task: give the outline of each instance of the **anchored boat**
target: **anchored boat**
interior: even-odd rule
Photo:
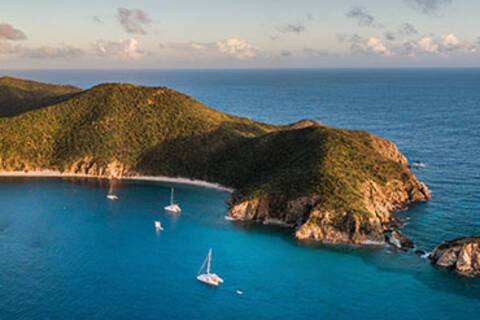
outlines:
[[[210,248],[208,254],[201,267],[197,276],[197,280],[211,286],[217,286],[222,283],[224,282],[224,280],[216,274],[211,272],[211,270],[212,248],[211,250]]]
[[[112,181],[110,182],[109,191],[107,195],[107,199],[112,200],[118,200],[118,196],[114,194],[113,185],[114,184]]]
[[[178,214],[181,212],[181,209],[179,205],[175,203],[174,196],[174,188],[172,188],[171,191],[171,196],[170,205],[169,205],[163,208],[166,210],[166,211],[171,213]]]

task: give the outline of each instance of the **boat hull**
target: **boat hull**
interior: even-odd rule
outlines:
[[[179,214],[181,212],[181,208],[178,205],[174,204],[175,205],[171,205],[164,207],[164,210],[170,213],[177,214]]]
[[[208,285],[214,286],[218,286],[222,283],[224,282],[222,278],[215,274],[201,274],[197,276],[197,280]]]

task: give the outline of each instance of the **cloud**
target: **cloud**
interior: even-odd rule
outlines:
[[[239,59],[244,59],[253,58],[258,55],[258,49],[249,43],[245,40],[240,39],[236,38],[230,38],[220,41],[216,42],[216,46],[219,52],[226,55],[232,56]]]
[[[404,0],[405,3],[410,7],[421,13],[431,15],[436,15],[438,12],[443,6],[448,5],[452,3],[452,0]]]
[[[402,54],[413,56],[421,54],[432,54],[445,56],[454,53],[465,53],[465,54],[477,52],[477,48],[473,45],[467,42],[462,42],[457,36],[452,33],[446,35],[440,36],[428,35],[430,36],[423,36],[416,40],[407,41],[403,43]]]
[[[254,58],[260,55],[260,50],[245,40],[236,38],[229,38],[215,42],[173,42],[160,44],[160,48],[163,50],[169,51],[177,56],[181,55],[189,57],[214,58],[231,57],[242,60]]]
[[[120,41],[112,41],[98,40],[95,45],[95,49],[97,54],[101,56],[116,58],[125,59],[137,59],[143,55],[143,51],[139,49],[139,44],[137,40],[132,38],[126,40]]]
[[[282,33],[292,33],[299,34],[305,31],[306,29],[305,25],[302,23],[296,23],[294,24],[287,24],[276,27],[277,30]]]
[[[134,34],[145,34],[147,33],[144,27],[150,25],[151,21],[150,17],[143,11],[139,9],[134,9],[118,8],[117,13],[117,18],[119,22],[127,33]]]
[[[57,47],[47,46],[37,47],[33,47],[33,48],[20,45],[12,45],[6,42],[0,42],[0,55],[9,56],[21,57],[25,58],[38,59],[67,59],[74,58],[82,56],[85,52],[81,49],[72,46],[66,45],[61,45]]]
[[[378,38],[374,37],[364,38],[356,34],[351,36],[341,35],[337,35],[337,39],[341,42],[345,42],[350,44],[350,51],[355,54],[374,55],[382,55],[387,56],[392,54],[391,50],[387,48],[385,44]]]
[[[371,37],[367,40],[365,50],[366,48],[366,52],[369,52],[381,55],[389,55],[391,54],[389,49],[384,45],[380,39],[373,37]]]
[[[420,39],[419,39],[414,46],[417,50],[418,51],[428,53],[438,53],[440,49],[440,45],[438,44],[436,40],[431,37],[424,37]]]
[[[6,23],[0,23],[0,40],[10,40],[15,41],[20,40],[24,40],[27,38],[24,32],[20,30],[15,28],[11,25]]]
[[[22,56],[30,58],[39,59],[45,59],[74,58],[79,57],[84,55],[84,50],[72,46],[64,45],[58,47],[54,47],[44,46],[36,48],[26,48],[22,50]]]
[[[404,36],[408,36],[416,34],[418,34],[418,30],[415,27],[415,26],[409,23],[404,23],[399,26],[398,31],[399,34]]]
[[[351,18],[356,20],[359,26],[376,27],[375,22],[375,18],[366,11],[366,8],[358,6],[354,6],[346,13],[346,17]]]

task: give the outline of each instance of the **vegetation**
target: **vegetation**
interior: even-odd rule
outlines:
[[[119,162],[131,172],[147,175],[179,176],[210,181],[234,188],[247,197],[263,194],[277,194],[292,199],[300,195],[319,194],[325,206],[334,209],[342,208],[363,215],[369,213],[362,205],[361,184],[368,180],[384,185],[391,177],[402,181],[408,178],[407,167],[380,154],[373,144],[372,136],[365,132],[336,129],[307,122],[289,126],[274,126],[222,113],[207,107],[187,96],[166,88],[153,88],[124,84],[103,84],[81,92],[75,87],[54,86],[3,78],[0,82],[0,108],[14,114],[22,113],[27,99],[31,109],[38,109],[17,116],[0,118],[0,170],[29,170],[52,169],[72,172],[75,163],[82,159],[91,159],[87,170],[106,168],[113,161]],[[58,99],[45,106],[45,98]],[[21,92],[18,96],[9,92]]]
[[[60,101],[69,97],[73,94],[79,92],[80,89],[72,86],[54,85],[41,83],[33,81],[16,79],[9,77],[0,77],[0,116],[11,116],[15,115]]]

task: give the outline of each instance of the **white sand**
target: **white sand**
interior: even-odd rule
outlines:
[[[163,182],[196,186],[214,189],[229,192],[233,192],[233,189],[228,188],[215,183],[206,182],[206,181],[187,179],[189,178],[176,178],[161,176],[130,176],[126,177],[117,178],[120,180],[149,181],[159,182]],[[57,171],[52,171],[47,170],[43,171],[30,171],[26,172],[20,171],[13,171],[9,172],[5,171],[0,171],[0,177],[53,177],[58,178],[67,177],[90,178],[104,179],[108,177],[97,176],[93,175],[82,174],[68,173],[64,173]]]

